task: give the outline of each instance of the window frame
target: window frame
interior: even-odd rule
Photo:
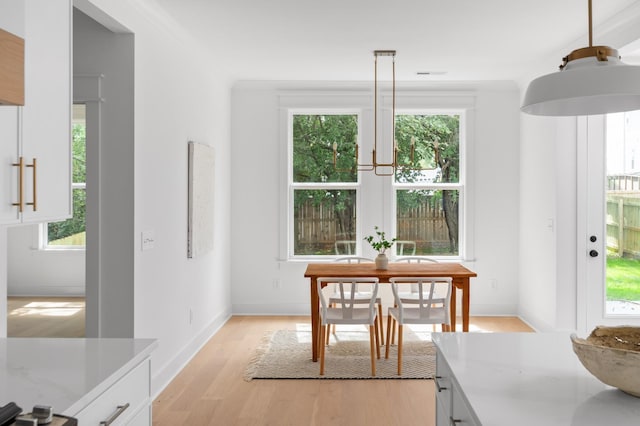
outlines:
[[[279,152],[280,164],[287,167],[280,167],[279,179],[281,191],[279,197],[279,262],[333,261],[337,256],[293,256],[293,217],[292,192],[289,187],[292,170],[292,135],[290,131],[290,113],[334,112],[359,111],[358,143],[361,147],[361,161],[369,161],[373,136],[374,116],[372,106],[372,94],[369,87],[354,85],[339,87],[329,85],[321,91],[315,86],[278,90]],[[459,218],[459,243],[458,256],[438,256],[442,261],[475,262],[475,219],[474,215],[475,197],[475,144],[477,91],[463,89],[435,91],[402,84],[397,90],[396,114],[418,113],[425,114],[443,114],[454,113],[460,115],[460,182],[451,185],[460,191]],[[395,235],[397,223],[395,179],[373,176],[373,172],[358,172],[356,242],[356,255],[362,256],[375,253],[363,244],[363,237],[372,233],[375,225],[387,231],[387,235]],[[384,111],[389,111],[392,99],[391,92],[383,90],[380,105]],[[381,204],[388,206],[374,214],[362,215]],[[388,126],[390,121],[383,116],[381,126]],[[391,259],[395,259],[395,250],[390,255]]]
[[[295,115],[357,115],[357,143],[361,145],[363,112],[361,108],[348,108],[340,107],[332,108],[322,107],[318,108],[308,107],[302,108],[288,108],[286,122],[287,144],[287,217],[287,233],[286,256],[287,260],[322,260],[334,258],[338,255],[298,255],[294,254],[295,242],[295,233],[294,194],[296,190],[356,190],[356,210],[356,253],[361,253],[362,249],[360,240],[361,230],[361,197],[362,179],[361,172],[357,171],[356,182],[293,182],[293,119]]]
[[[49,244],[48,225],[55,222],[46,222],[39,224],[38,240],[38,246],[40,250],[49,251],[86,251],[86,240],[84,245],[55,245]],[[72,200],[72,211],[73,209],[73,195],[76,190],[85,190],[85,201],[86,199],[86,182],[87,178],[85,169],[85,182],[72,182],[71,186]],[[85,127],[85,168],[87,163],[87,119],[86,119],[88,107],[85,102],[74,102],[74,105],[80,105],[84,106],[85,119],[84,123]],[[86,234],[86,210],[85,212],[85,236]],[[69,219],[73,218],[73,211],[72,215]]]
[[[464,108],[412,108],[408,109],[396,109],[396,115],[459,115],[459,171],[458,182],[447,182],[425,183],[421,182],[411,183],[398,183],[394,177],[391,183],[391,210],[390,214],[392,235],[397,235],[397,191],[402,190],[457,190],[459,198],[458,213],[458,255],[429,255],[428,257],[441,261],[460,261],[467,258],[469,237],[467,230],[467,221],[468,211],[466,207],[467,203],[467,194],[466,187],[468,171],[467,152],[467,139],[469,132],[467,116],[469,112]]]

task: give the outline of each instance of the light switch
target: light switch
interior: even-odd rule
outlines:
[[[155,238],[155,232],[152,230],[146,230],[148,231],[143,231],[141,235],[141,248],[143,251],[148,250],[154,248]]]

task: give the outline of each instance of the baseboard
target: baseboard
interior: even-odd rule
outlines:
[[[231,313],[226,310],[213,319],[214,320],[197,335],[171,360],[158,370],[151,380],[151,390],[152,400],[155,400],[166,387],[191,360],[198,352],[219,330],[231,317]]]
[[[21,285],[15,288],[8,284],[7,291],[7,295],[10,297],[85,297],[85,286],[29,286]]]
[[[233,315],[278,315],[289,316],[310,315],[309,301],[305,303],[269,303],[261,304],[263,303],[249,304],[232,304],[232,311]]]

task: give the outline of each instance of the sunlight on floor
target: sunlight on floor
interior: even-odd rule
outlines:
[[[332,334],[331,339],[336,339],[340,341],[365,340],[369,340],[369,332],[367,327],[362,325],[339,325],[336,334]],[[419,340],[431,341],[431,333],[440,331],[440,327],[436,325],[435,332],[432,325],[406,325],[405,330],[413,332],[411,338]],[[311,323],[296,323],[297,338],[299,342],[311,343]],[[492,333],[492,331],[483,329],[473,324],[469,324],[469,331],[479,333]],[[462,321],[459,319],[456,329],[462,333]]]
[[[19,308],[17,308],[9,312],[9,316],[48,316],[63,317],[72,316],[82,311],[84,307],[84,303],[78,302],[54,302],[49,301],[45,302],[31,302]]]

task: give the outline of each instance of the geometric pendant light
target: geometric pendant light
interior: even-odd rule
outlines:
[[[640,66],[626,65],[621,61],[617,50],[607,46],[592,46],[592,25],[591,0],[588,0],[589,16],[589,47],[575,50],[564,58],[559,71],[537,78],[531,82],[525,95],[521,111],[529,114],[547,116],[570,116],[602,114],[635,110],[640,110]]]

